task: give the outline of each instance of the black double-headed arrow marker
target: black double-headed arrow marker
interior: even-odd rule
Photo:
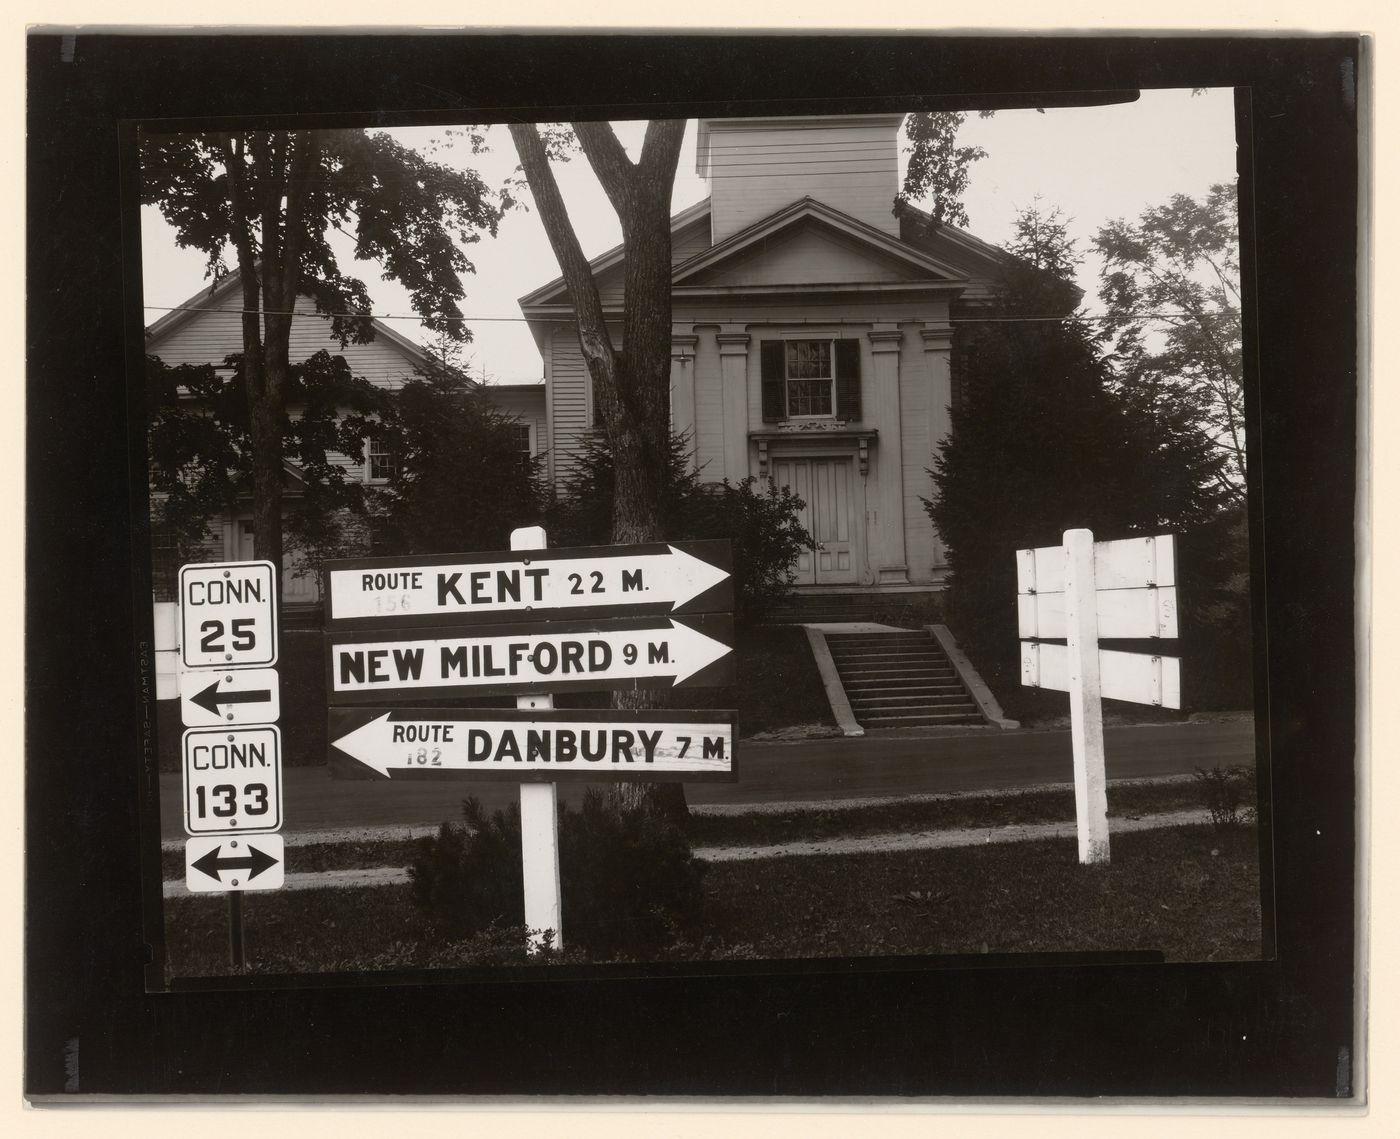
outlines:
[[[237,690],[219,693],[219,681],[215,680],[211,685],[189,697],[190,702],[216,716],[219,714],[219,704],[229,704],[270,702],[273,694],[269,689]]]
[[[269,868],[277,864],[278,859],[253,846],[248,845],[248,855],[225,858],[219,857],[223,847],[215,847],[190,865],[221,883],[220,872],[224,870],[249,870],[248,877],[250,881]]]

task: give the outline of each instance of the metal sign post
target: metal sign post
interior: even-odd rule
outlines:
[[[558,842],[558,786],[555,782],[521,783],[520,805],[525,924],[530,933],[531,950],[538,952],[548,931],[553,931],[552,945],[561,950],[564,944]],[[511,550],[533,550],[547,547],[547,534],[541,526],[515,529],[511,536]],[[517,696],[516,707],[523,710],[553,709],[553,696],[543,693]]]
[[[158,627],[171,626],[178,634],[178,664],[174,688],[181,701],[184,817],[186,834],[186,887],[192,892],[226,892],[228,899],[230,957],[234,968],[241,970],[246,962],[241,892],[280,888],[284,879],[284,847],[279,831],[282,825],[281,738],[275,722],[280,716],[280,686],[276,668],[279,644],[276,568],[270,561],[188,563],[179,570],[179,601],[173,612],[157,610]]]

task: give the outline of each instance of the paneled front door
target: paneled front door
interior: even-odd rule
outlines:
[[[817,543],[816,551],[805,551],[799,557],[796,568],[796,584],[851,584],[857,581],[852,483],[852,460],[844,458],[776,459],[772,463],[775,483],[789,487],[806,504],[800,519]]]

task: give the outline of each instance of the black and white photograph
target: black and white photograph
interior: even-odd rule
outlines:
[[[165,978],[410,968],[1081,953],[1185,962],[1258,959],[1264,952],[1253,689],[1234,91],[1058,92],[1053,105],[931,112],[325,129],[140,131],[142,290],[160,767],[160,836]]]
[[[1313,1097],[1354,1104],[1363,1087],[1358,1024],[1358,638],[1364,638],[1360,360],[1359,40],[1346,38],[365,32],[31,34],[27,834],[30,1094]]]

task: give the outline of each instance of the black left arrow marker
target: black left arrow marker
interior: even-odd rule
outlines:
[[[190,702],[216,716],[219,714],[218,705],[223,704],[270,702],[273,693],[267,689],[224,692],[221,696],[218,691],[220,682],[216,681],[190,698]]]
[[[277,863],[277,859],[250,845],[246,856],[219,858],[222,847],[216,847],[191,864],[196,868],[217,881],[221,881],[220,870],[248,869],[248,880],[254,879],[261,873]]]

